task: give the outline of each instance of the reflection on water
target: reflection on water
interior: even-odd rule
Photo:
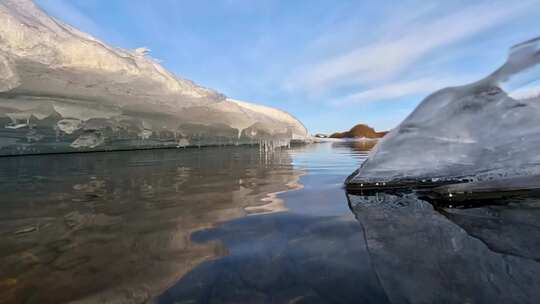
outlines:
[[[219,241],[229,250],[227,255],[200,265],[181,278],[157,299],[161,303],[371,303],[388,303],[387,298],[371,266],[369,255],[366,249],[362,229],[348,208],[342,187],[344,178],[367,157],[364,151],[357,151],[341,143],[324,143],[290,151],[294,166],[303,170],[305,174],[299,179],[304,188],[280,195],[288,208],[288,212],[263,215],[237,219],[215,228],[194,233],[193,238],[196,242],[203,243]]]
[[[490,205],[483,204],[475,208],[453,208],[441,207],[436,203],[420,199],[416,193],[372,193],[363,194],[348,194],[351,209],[364,229],[366,245],[374,268],[389,299],[394,303],[537,303],[540,290],[540,199],[532,197],[516,197]]]
[[[257,148],[242,147],[175,150],[159,150],[4,158],[0,159],[0,293],[0,303],[56,303],[72,300],[95,302],[122,300],[139,303],[158,294],[182,275],[203,261],[227,254],[227,248],[220,242],[194,243],[190,237],[192,232],[211,227],[225,221],[261,211],[284,210],[283,203],[267,194],[298,187],[297,181],[302,171],[292,168],[290,155],[284,151],[271,154],[260,154]]]
[[[0,303],[59,303],[71,301],[91,303],[111,302],[120,303],[288,303],[534,303],[540,292],[540,199],[529,196],[482,203],[474,208],[449,208],[414,192],[345,194],[342,182],[366,158],[367,143],[330,142],[261,154],[257,148],[240,147],[175,150],[164,150],[6,158],[0,160]]]

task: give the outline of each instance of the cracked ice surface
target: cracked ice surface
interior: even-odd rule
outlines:
[[[351,187],[381,184],[387,186],[410,184],[467,181],[486,183],[492,180],[508,180],[513,188],[520,188],[515,182],[524,181],[523,177],[540,174],[540,129],[538,123],[540,116],[540,96],[537,89],[540,76],[540,37],[513,47],[505,64],[489,76],[477,82],[465,86],[445,88],[430,95],[396,128],[389,133],[377,146],[363,165],[346,180]]]
[[[283,111],[227,98],[219,93],[175,76],[147,55],[149,49],[141,48],[132,51],[114,48],[49,16],[28,0],[5,0],[0,3],[0,155],[35,153],[187,146],[262,143],[268,146],[288,144],[292,139],[306,139],[307,131],[301,122]]]

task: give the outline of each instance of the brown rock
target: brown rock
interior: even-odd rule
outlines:
[[[372,128],[367,125],[363,124],[357,124],[352,128],[348,131],[342,132],[338,132],[334,133],[329,136],[331,138],[363,138],[361,137],[368,138],[381,138],[389,132],[377,132]]]

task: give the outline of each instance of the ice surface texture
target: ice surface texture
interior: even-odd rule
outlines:
[[[423,184],[430,185],[445,182],[468,181],[485,183],[494,180],[523,181],[523,176],[540,175],[540,95],[534,89],[535,82],[540,78],[540,37],[513,47],[505,64],[489,76],[477,82],[465,86],[446,88],[436,92],[426,98],[401,124],[382,139],[370,155],[368,159],[346,182],[351,187],[388,187]],[[513,182],[513,188],[520,188]]]
[[[146,55],[149,51],[143,47],[132,51],[114,48],[49,16],[29,0],[0,0],[0,155],[98,150],[253,143],[262,143],[268,146],[288,144],[291,139],[304,139],[308,133],[305,127],[291,115],[279,110],[230,99],[216,92],[175,76]]]

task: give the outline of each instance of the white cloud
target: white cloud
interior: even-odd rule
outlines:
[[[300,68],[286,86],[290,89],[298,89],[306,91],[329,91],[343,85],[356,85],[369,86],[386,82],[395,78],[433,51],[449,46],[471,37],[509,20],[529,8],[531,2],[523,2],[517,5],[510,6],[505,2],[482,2],[484,3],[467,6],[450,12],[445,15],[426,14],[421,17],[409,18],[407,23],[391,21],[380,26],[386,31],[380,34],[380,38],[369,44],[361,46],[343,54]],[[410,83],[408,87],[401,87],[401,90],[412,91],[414,86]],[[393,85],[394,90],[400,85]],[[372,89],[376,92],[380,89]]]
[[[510,92],[509,96],[510,96],[515,99],[529,99],[536,98],[540,97],[540,81],[538,81],[532,84],[531,84]]]
[[[85,13],[83,9],[81,9],[74,4],[73,1],[65,0],[34,0],[36,4],[50,15],[72,26],[77,29],[89,34],[100,40],[109,42],[110,39],[118,43],[125,44],[123,36],[116,33],[113,29],[101,26]]]
[[[73,4],[68,1],[62,0],[36,0],[36,3],[49,14],[56,17],[69,24],[79,29],[90,32],[95,35],[101,31],[100,27],[91,19],[88,17],[77,8]]]
[[[379,86],[356,93],[351,94],[341,98],[335,99],[331,102],[334,105],[340,105],[361,104],[398,98],[406,96],[421,94],[429,94],[442,88],[467,82],[467,80],[424,78],[409,81],[397,82]]]

